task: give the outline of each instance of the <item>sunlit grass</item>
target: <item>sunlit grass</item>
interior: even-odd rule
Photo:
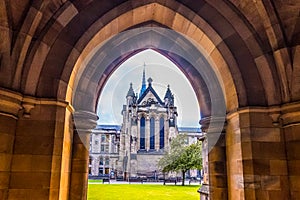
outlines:
[[[197,193],[198,186],[193,185],[187,186],[163,185],[158,185],[136,184],[89,184],[88,189],[88,199],[91,200],[166,200],[164,199],[173,200],[183,199],[190,200],[199,200],[199,193]]]
[[[103,182],[100,178],[99,180],[89,179],[88,182],[91,183],[102,183]]]

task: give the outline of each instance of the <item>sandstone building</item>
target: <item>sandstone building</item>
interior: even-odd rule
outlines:
[[[95,128],[97,119],[96,112],[98,98],[106,81],[110,75],[120,64],[133,55],[148,48],[155,50],[168,58],[178,66],[193,86],[201,111],[201,126],[208,139],[208,177],[207,184],[211,199],[257,199],[266,200],[299,199],[300,192],[300,37],[299,0],[196,0],[115,0],[111,1],[89,0],[32,0],[8,1],[0,0],[0,199],[86,199],[89,156],[90,133]]]
[[[90,147],[90,154],[89,173],[91,177],[96,176],[110,176],[110,178],[120,177],[120,179],[127,180],[132,177],[153,177],[162,178],[163,176],[159,169],[158,162],[163,156],[170,145],[170,141],[179,134],[183,134],[187,135],[186,142],[188,144],[194,143],[201,135],[200,129],[187,127],[178,127],[177,122],[177,110],[173,93],[171,91],[170,86],[167,87],[163,101],[159,96],[152,85],[152,79],[148,78],[148,86],[146,83],[145,70],[144,66],[141,88],[139,94],[134,91],[131,83],[126,96],[126,102],[121,112],[123,119],[121,126],[107,125],[99,125],[92,131]],[[192,175],[197,176],[197,172]]]
[[[129,176],[136,177],[142,174],[146,174],[150,172],[158,171],[158,167],[157,164],[159,159],[163,156],[165,147],[169,146],[169,142],[172,137],[176,137],[178,133],[177,128],[177,109],[174,103],[174,97],[169,87],[167,89],[165,96],[163,100],[159,97],[152,85],[152,79],[148,78],[148,86],[146,89],[145,76],[145,70],[143,76],[143,80],[140,95],[135,94],[131,84],[126,97],[126,103],[123,107],[122,113],[123,117],[122,130],[120,138],[120,158],[118,167],[119,167],[118,171],[125,172],[124,176],[127,177],[127,172]]]
[[[115,170],[117,166],[119,158],[119,142],[121,126],[115,125],[97,125],[93,131],[90,137],[90,144],[89,155],[90,153],[89,162],[89,177],[102,176],[110,176],[110,178],[115,178]]]

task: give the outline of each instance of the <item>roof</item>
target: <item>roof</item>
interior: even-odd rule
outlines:
[[[140,96],[137,102],[139,104],[140,104],[144,97],[151,91],[152,93],[161,105],[164,105],[163,101],[162,101],[154,89],[153,90],[152,84],[149,84],[148,87],[142,95],[143,96]]]
[[[168,85],[166,93],[164,98],[167,98],[172,99],[173,97],[172,93],[170,89],[170,86]]]
[[[126,97],[131,96],[131,97],[135,97],[135,95],[134,91],[132,87],[132,83],[130,83],[130,87]]]
[[[121,126],[119,125],[97,125],[95,129],[96,130],[111,130],[120,131],[121,130]]]
[[[201,131],[200,127],[178,127],[178,131],[181,132],[198,133],[201,133]]]
[[[138,96],[140,96],[145,92],[146,88],[146,84],[145,71],[145,66],[146,66],[144,62],[143,76],[142,79],[142,86],[140,91],[140,95]]]

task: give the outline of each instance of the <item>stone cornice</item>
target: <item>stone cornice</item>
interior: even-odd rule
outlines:
[[[0,115],[2,115],[12,117],[12,118],[17,119],[19,111],[22,109],[21,103],[23,98],[23,96],[19,93],[12,91],[11,91],[4,89],[1,88],[0,91]]]
[[[234,111],[227,113],[227,117],[226,115],[227,120],[229,120],[235,117],[240,114],[247,113],[274,113],[279,112],[281,111],[280,106],[273,106],[269,107],[246,107],[240,108]]]
[[[98,117],[95,113],[88,111],[78,110],[80,111],[76,111],[73,116],[74,116],[73,118],[76,128],[76,130],[81,132],[82,133],[91,133],[96,126],[97,124]]]
[[[73,113],[74,112],[74,108],[67,102],[54,99],[44,98],[38,98],[30,96],[23,95],[20,93],[2,88],[0,88],[0,115],[3,115],[11,117],[15,119],[17,119],[20,112],[21,111],[23,111],[23,116],[26,117],[30,117],[30,111],[37,105],[51,105],[66,108],[71,112]]]
[[[280,123],[283,127],[288,126],[295,123],[300,124],[300,102],[298,101],[299,102],[295,102],[283,104],[278,106],[262,107],[246,107],[240,108],[235,111],[231,112],[227,114],[226,119],[229,120],[241,114],[246,113],[268,113],[272,120],[274,125],[279,125]]]

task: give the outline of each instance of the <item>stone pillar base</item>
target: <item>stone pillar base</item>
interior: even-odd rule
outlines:
[[[198,190],[197,192],[200,193],[200,200],[209,200],[209,185],[205,184],[203,184]]]

